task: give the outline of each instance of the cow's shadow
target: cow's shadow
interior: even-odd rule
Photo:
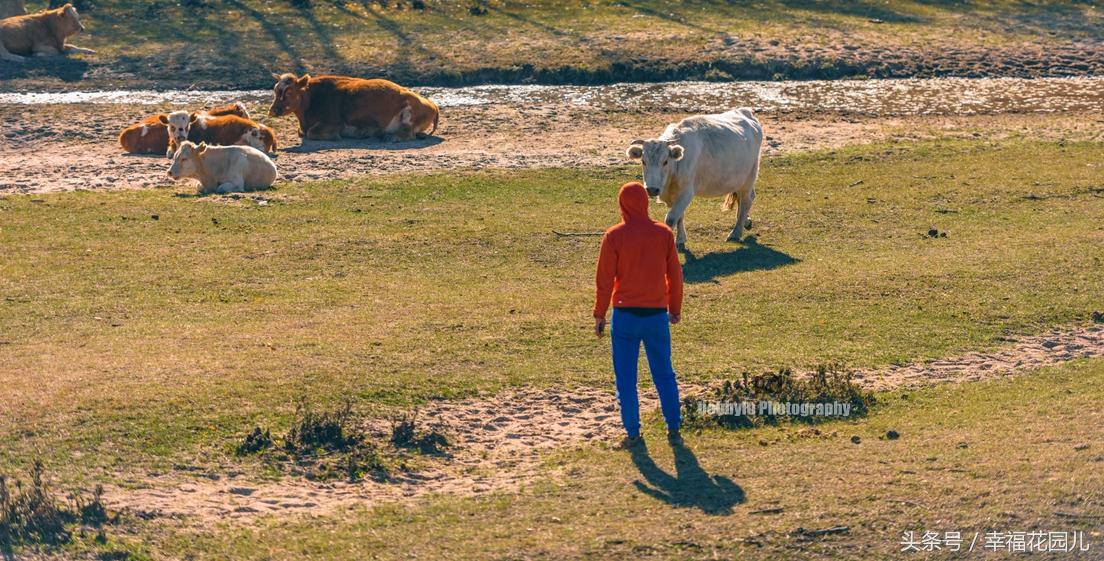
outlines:
[[[642,444],[635,447],[631,450],[632,461],[645,481],[635,481],[634,485],[641,492],[676,507],[690,507],[700,509],[703,513],[711,515],[728,515],[733,513],[733,506],[746,502],[746,494],[740,486],[727,477],[718,475],[710,475],[703,469],[693,451],[684,444],[672,446],[675,463],[675,473],[671,474],[659,467],[650,456],[647,447]]]
[[[699,258],[689,249],[683,251],[686,258],[683,267],[684,280],[689,283],[717,282],[717,278],[743,272],[774,269],[801,261],[785,253],[760,244],[755,236],[748,236],[743,242],[743,247],[728,251],[709,253]]]
[[[265,199],[264,195],[273,193],[278,191],[278,186],[274,186],[255,188],[243,191],[227,193],[209,192],[200,193],[196,191],[177,191],[172,194],[173,197],[181,199],[200,200],[206,199],[211,200],[255,200]],[[180,185],[175,184],[158,187],[166,189],[176,188]]]
[[[0,76],[5,80],[25,78],[56,78],[64,82],[76,82],[83,79],[91,66],[88,61],[69,55],[56,55],[43,57],[27,56],[23,62],[0,61]]]
[[[167,164],[171,164],[173,160],[165,156],[164,152],[156,153],[146,153],[140,152],[136,153],[128,152],[120,152],[119,155],[123,157],[130,158],[158,160],[165,162]]]
[[[430,136],[425,138],[408,141],[387,141],[379,139],[351,139],[336,141],[308,140],[303,138],[300,144],[282,150],[291,153],[308,153],[323,152],[335,150],[360,149],[395,151],[423,149],[442,143],[444,139],[438,136]]]

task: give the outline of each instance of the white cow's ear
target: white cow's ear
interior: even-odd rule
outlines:
[[[638,159],[642,158],[643,152],[643,146],[640,144],[636,144],[634,143],[629,146],[626,152],[627,157],[631,159]]]
[[[684,148],[680,145],[671,145],[669,149],[670,158],[675,161],[681,160],[684,155]]]

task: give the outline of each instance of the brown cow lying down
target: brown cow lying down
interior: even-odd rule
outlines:
[[[213,116],[200,114],[190,114],[185,111],[178,111],[161,118],[160,122],[167,126],[168,138],[168,149],[165,156],[172,158],[180,145],[185,141],[215,145],[246,145],[251,146],[263,152],[274,154],[277,148],[275,133],[271,128],[248,119],[234,115]]]
[[[339,76],[297,77],[292,74],[274,75],[278,80],[274,88],[274,100],[269,114],[277,117],[292,113],[298,118],[300,137],[319,140],[337,140],[343,138],[370,138],[375,137],[408,140],[433,134],[436,130],[439,118],[439,109],[436,104],[415,92],[383,79],[363,79]]]
[[[168,126],[160,121],[162,117],[167,119],[168,114],[164,113],[150,116],[124,129],[119,136],[119,143],[127,153],[165,153],[169,142]],[[230,105],[217,107],[195,113],[199,115],[211,116],[234,115],[248,119],[250,115],[242,103],[238,102]]]
[[[76,10],[71,4],[65,4],[62,8],[0,20],[0,59],[11,61],[23,61],[25,56],[43,56],[67,53],[94,53],[95,51],[66,44],[67,38],[84,30]]]

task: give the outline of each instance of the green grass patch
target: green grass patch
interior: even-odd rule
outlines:
[[[598,238],[560,238],[551,231],[597,231],[617,221],[616,189],[640,170],[617,168],[412,175],[280,186],[269,203],[175,196],[165,191],[86,192],[0,198],[0,383],[6,398],[0,413],[0,467],[23,464],[35,456],[76,481],[99,472],[224,461],[254,425],[282,432],[291,426],[300,395],[325,408],[349,399],[357,406],[407,408],[428,399],[455,398],[512,387],[610,386],[608,341],[595,341],[589,320]],[[676,369],[683,380],[700,382],[785,365],[799,370],[830,362],[865,367],[921,360],[994,345],[1009,333],[1029,333],[1087,318],[1103,294],[1104,199],[1099,180],[1100,144],[944,142],[860,148],[766,159],[753,212],[755,237],[737,245],[722,241],[735,218],[711,200],[690,207],[685,320],[673,330]],[[949,235],[931,239],[932,226]]]

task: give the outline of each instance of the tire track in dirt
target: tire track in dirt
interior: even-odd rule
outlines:
[[[549,473],[541,464],[551,451],[592,442],[613,442],[621,436],[618,409],[611,389],[580,388],[572,390],[511,390],[491,397],[436,404],[423,410],[425,422],[447,424],[456,455],[431,468],[412,473],[396,474],[390,482],[318,483],[286,477],[283,481],[255,483],[242,476],[213,474],[187,479],[178,474],[137,479],[138,489],[108,488],[106,500],[111,509],[127,509],[148,515],[180,518],[200,522],[233,517],[246,523],[260,515],[320,515],[346,507],[394,502],[406,502],[433,494],[472,496],[495,491],[513,491]],[[1044,334],[1006,339],[1012,344],[989,351],[977,351],[929,362],[856,371],[853,376],[862,387],[875,391],[997,378],[1078,359],[1104,357],[1104,325],[1094,324],[1052,330]],[[648,389],[641,394],[641,410],[651,411],[659,405]],[[703,386],[684,386],[684,395],[703,392]],[[223,473],[234,473],[229,465]]]

